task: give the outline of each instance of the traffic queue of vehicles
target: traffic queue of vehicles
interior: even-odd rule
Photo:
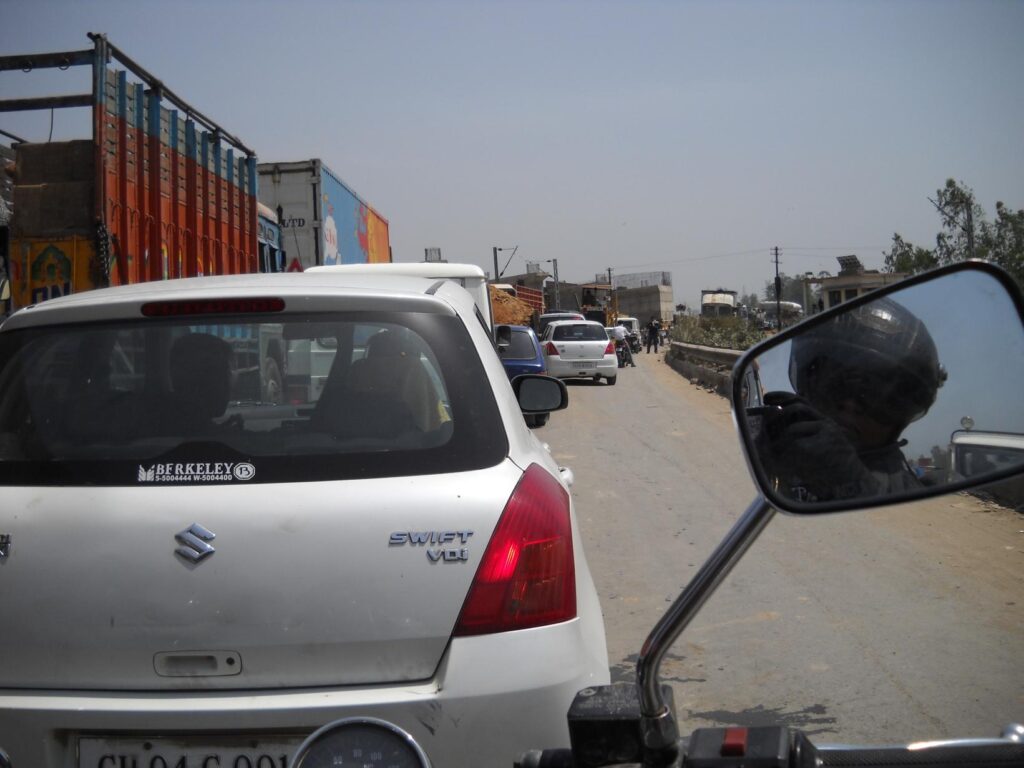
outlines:
[[[93,51],[37,56],[31,66],[93,65],[94,136],[77,142],[19,146],[6,281],[13,312],[0,327],[0,479],[8,502],[0,512],[0,597],[7,629],[0,637],[0,765],[93,768],[109,765],[285,765],[301,741],[324,724],[346,716],[374,717],[415,738],[435,764],[509,764],[532,743],[567,744],[564,710],[578,689],[609,681],[604,630],[570,495],[572,476],[531,432],[569,402],[562,376],[578,375],[591,352],[600,345],[600,375],[615,383],[601,342],[581,317],[549,327],[546,353],[531,328],[494,328],[484,273],[473,265],[391,265],[386,222],[320,163],[262,164],[236,139],[168,90],[99,34]],[[106,68],[113,57],[151,88]],[[16,67],[19,57],[0,57],[0,68]],[[161,106],[166,98],[189,116]]]

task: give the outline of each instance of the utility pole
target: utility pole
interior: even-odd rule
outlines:
[[[781,313],[781,280],[779,274],[779,249],[776,245],[773,249],[775,268],[775,282],[777,321],[777,330],[781,330],[782,326]]]
[[[557,259],[550,259],[545,261],[553,264],[554,292],[555,293],[554,308],[556,311],[560,309],[560,291],[559,284],[558,261]]]
[[[617,302],[613,286],[612,275],[612,268],[607,268],[609,291],[609,297],[610,301],[608,302],[612,314],[617,315]],[[606,308],[606,324],[612,320],[608,315],[608,311]]]
[[[975,249],[974,238],[972,202],[969,198],[965,203],[966,213],[966,226],[968,245],[968,258],[973,260],[975,257]]]
[[[497,282],[501,276],[501,271],[499,270],[498,259],[498,252],[511,250],[513,252],[506,264],[506,269],[518,248],[518,245],[513,248],[492,247],[494,264],[494,282]]]

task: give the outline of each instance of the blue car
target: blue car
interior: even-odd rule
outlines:
[[[527,326],[508,325],[506,326],[497,326],[496,331],[500,328],[508,328],[510,333],[510,342],[508,346],[500,346],[498,352],[510,380],[522,374],[546,374],[545,360],[537,337],[533,329]],[[525,415],[528,426],[533,427],[543,426],[548,420],[550,413]]]

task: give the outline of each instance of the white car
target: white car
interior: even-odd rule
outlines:
[[[539,315],[538,321],[538,328],[537,332],[539,337],[543,337],[549,324],[553,322],[567,320],[585,320],[586,318],[580,312],[557,311]]]
[[[563,382],[530,375],[510,383],[469,293],[451,281],[329,273],[206,277],[93,291],[42,303],[10,316],[0,330],[0,747],[15,768],[284,767],[305,737],[329,723],[353,716],[383,722],[372,738],[412,738],[433,765],[507,766],[530,747],[569,745],[565,713],[577,690],[609,679],[601,613],[568,491],[571,476],[533,435],[522,415],[557,410],[567,403]],[[284,403],[260,400],[258,349],[284,347]]]
[[[600,322],[586,320],[554,321],[548,325],[541,340],[541,346],[549,375],[564,379],[579,378],[591,378],[597,382],[603,377],[610,386],[616,384],[618,367],[614,343]]]

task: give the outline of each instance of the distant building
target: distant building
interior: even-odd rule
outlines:
[[[900,281],[907,277],[909,273],[897,272],[890,273],[865,269],[857,256],[850,255],[837,257],[840,267],[838,276],[814,277],[807,277],[804,282],[804,304],[808,314],[829,309],[863,294]],[[820,298],[816,303],[811,296],[811,285],[817,285],[820,290]]]
[[[653,286],[672,286],[672,272],[644,272],[646,273],[617,274],[613,274],[612,279],[613,286],[616,290],[623,289],[632,289]]]
[[[638,318],[642,322],[647,322],[652,315],[656,317],[663,323],[670,323],[676,314],[673,290],[670,285],[655,284],[637,288],[617,290],[616,295],[619,314]]]

